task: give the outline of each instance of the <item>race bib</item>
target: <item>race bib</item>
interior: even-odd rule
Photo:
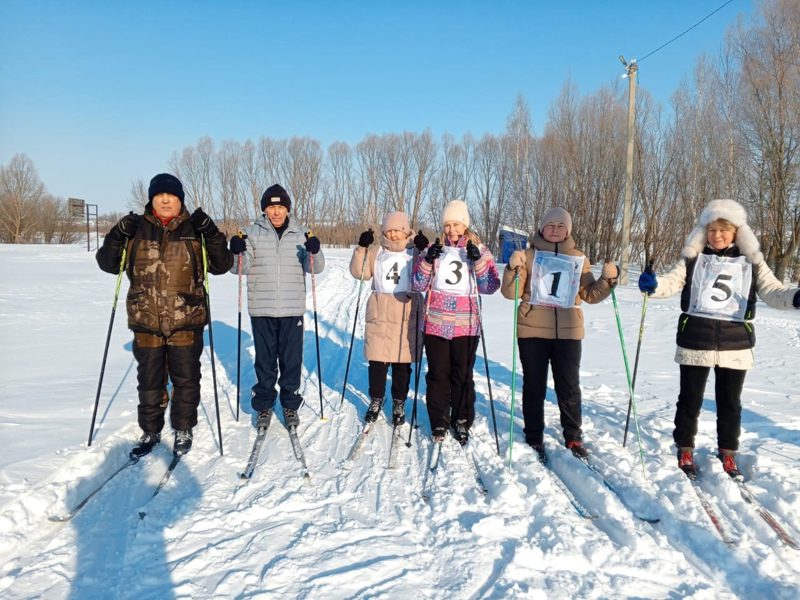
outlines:
[[[373,279],[374,283],[374,290],[379,293],[402,294],[410,291],[410,280],[413,256],[413,250],[398,252],[391,252],[381,248],[376,255]]]
[[[743,257],[729,258],[700,254],[695,264],[692,280],[689,314],[713,319],[744,322],[746,318],[748,300],[752,279],[752,265]]]
[[[563,308],[571,308],[575,306],[575,299],[578,293],[585,257],[568,255],[536,250],[534,256],[530,286],[530,304],[535,305]]]
[[[435,272],[432,284],[433,290],[455,295],[470,295],[474,293],[466,253],[466,249],[449,246],[444,248],[439,258],[435,262]]]

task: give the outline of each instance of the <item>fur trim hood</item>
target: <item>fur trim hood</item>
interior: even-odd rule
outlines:
[[[688,236],[683,251],[683,256],[689,259],[694,259],[703,251],[707,244],[707,225],[719,219],[729,220],[737,229],[734,243],[751,264],[761,264],[764,259],[763,254],[760,250],[760,245],[754,233],[747,223],[747,215],[745,209],[736,201],[729,199],[717,199],[708,203],[701,213],[697,224]]]

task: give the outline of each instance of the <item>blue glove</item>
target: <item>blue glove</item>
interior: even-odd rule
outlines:
[[[658,285],[657,278],[655,273],[652,268],[652,262],[641,275],[638,282],[638,286],[641,292],[649,295],[654,293]]]

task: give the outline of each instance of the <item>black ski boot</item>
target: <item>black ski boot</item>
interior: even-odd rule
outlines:
[[[381,412],[384,399],[382,398],[371,398],[371,402],[367,410],[365,417],[365,422],[370,423],[376,421]]]
[[[678,447],[677,455],[679,467],[686,475],[688,477],[693,480],[697,479],[698,473],[696,466],[693,459],[693,447]]]
[[[160,443],[161,438],[160,433],[149,433],[145,432],[138,441],[137,443],[130,452],[130,456],[133,458],[139,458],[151,452],[154,446]]]
[[[578,441],[572,441],[567,444],[567,448],[571,451],[574,456],[582,460],[588,459],[589,454],[582,442]]]
[[[458,441],[460,445],[464,446],[467,442],[469,438],[469,429],[467,425],[467,421],[464,419],[457,421],[455,426],[454,433],[454,438]]]
[[[173,450],[173,454],[177,456],[186,454],[191,450],[193,439],[193,435],[191,429],[189,430],[177,430],[175,433],[175,438]]]
[[[447,431],[445,427],[438,427],[432,430],[432,442],[443,442]]]
[[[264,428],[268,428],[270,424],[272,416],[272,410],[267,409],[259,412],[257,418],[255,425],[257,429]]]
[[[285,427],[288,429],[295,428],[299,427],[299,418],[296,410],[288,408],[284,408],[283,410]]]
[[[736,450],[720,449],[718,451],[718,458],[722,461],[724,470],[732,479],[743,480],[743,475],[736,465],[735,460]]]
[[[539,462],[545,465],[547,461],[547,457],[544,445],[542,444],[530,444],[531,448],[536,451]]]
[[[393,399],[392,418],[392,422],[394,427],[399,427],[405,423],[405,399]]]

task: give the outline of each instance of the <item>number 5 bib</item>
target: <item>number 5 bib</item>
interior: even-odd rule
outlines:
[[[575,299],[578,293],[585,257],[568,255],[536,250],[532,267],[529,304],[562,308],[571,308],[575,306]]]
[[[729,258],[700,254],[695,264],[692,280],[689,314],[718,320],[745,321],[752,278],[752,267],[745,257]]]
[[[411,262],[413,258],[413,249],[401,252],[391,252],[381,248],[376,255],[374,271],[374,288],[377,293],[400,294],[407,293],[410,289]]]
[[[435,272],[432,284],[433,290],[455,295],[470,295],[474,292],[467,262],[466,249],[449,246],[444,248],[442,253],[435,263]]]

